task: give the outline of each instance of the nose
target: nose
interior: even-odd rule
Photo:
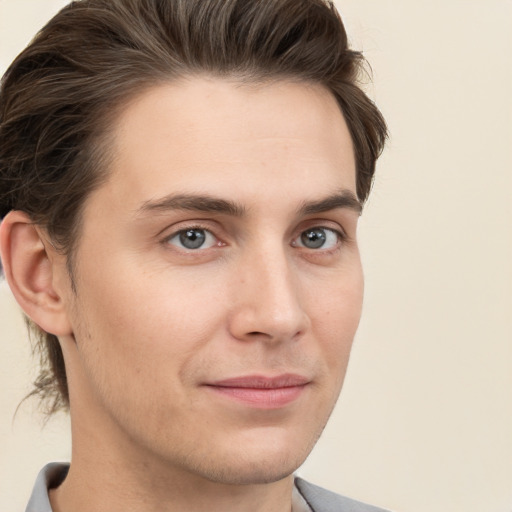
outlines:
[[[239,340],[246,341],[257,339],[272,343],[291,341],[299,339],[309,328],[310,320],[306,310],[301,291],[301,281],[299,272],[286,256],[284,249],[255,254],[238,264],[239,268],[234,272],[233,289],[233,307],[229,320],[229,329],[232,336]]]

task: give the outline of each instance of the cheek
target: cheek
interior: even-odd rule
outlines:
[[[221,321],[220,315],[221,303],[216,294],[191,280],[178,278],[164,279],[162,275],[156,276],[140,274],[134,269],[122,273],[132,278],[124,280],[119,280],[116,273],[109,273],[117,277],[113,283],[105,272],[83,286],[84,293],[80,311],[85,317],[88,336],[94,344],[98,345],[97,350],[105,355],[105,361],[117,361],[124,366],[139,373],[143,371],[144,367],[185,364],[191,353],[207,342]]]
[[[361,315],[363,295],[363,278],[361,268],[357,267],[354,272],[339,279],[334,279],[329,282],[328,288],[315,302],[315,315],[312,324],[317,338],[330,372],[340,377],[342,381],[348,361],[354,337],[358,327]]]
[[[177,293],[161,279],[150,279],[146,276],[140,280],[134,278],[123,282],[108,282],[107,277],[83,284],[79,291],[79,297],[77,306],[80,317],[77,323],[77,343],[80,353],[81,368],[79,372],[85,376],[84,384],[102,409],[119,418],[124,425],[132,421],[125,413],[130,410],[145,411],[142,415],[148,424],[158,425],[166,417],[186,410],[190,407],[186,395],[186,385],[190,380],[191,369],[218,328],[219,301],[210,299],[197,304],[194,298],[196,293]],[[165,404],[166,415],[161,416],[162,404]],[[183,292],[182,285],[176,287]]]

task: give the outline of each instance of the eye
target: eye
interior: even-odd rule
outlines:
[[[310,249],[322,249],[327,250],[335,248],[339,243],[341,237],[341,234],[331,229],[322,227],[315,227],[302,232],[293,242],[292,245],[300,247],[304,247]]]
[[[166,240],[167,243],[174,245],[180,248],[189,250],[206,249],[218,245],[218,242],[213,234],[208,230],[200,228],[191,228],[182,230],[173,235]]]

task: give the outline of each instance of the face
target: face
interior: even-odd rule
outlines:
[[[195,78],[185,82],[159,86],[142,94],[124,109],[115,127],[114,159],[109,180],[89,196],[83,216],[83,230],[76,256],[76,295],[67,293],[73,338],[62,340],[68,371],[75,444],[87,446],[86,433],[97,432],[97,442],[86,449],[95,451],[104,443],[112,457],[145,461],[177,472],[224,483],[258,483],[274,481],[292,473],[305,459],[324,427],[340,391],[360,313],[363,284],[356,235],[359,205],[355,197],[355,166],[350,134],[334,98],[323,87],[281,81],[264,85],[242,85],[219,79]]]

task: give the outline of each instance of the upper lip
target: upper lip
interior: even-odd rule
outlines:
[[[290,387],[303,386],[309,383],[311,381],[307,377],[296,374],[284,374],[270,377],[261,375],[251,375],[235,377],[207,383],[206,385],[217,387],[246,388],[259,389],[274,389]]]

